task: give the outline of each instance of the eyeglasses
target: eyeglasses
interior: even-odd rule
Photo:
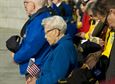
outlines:
[[[55,28],[51,29],[50,29],[45,32],[45,34],[47,34],[52,31],[56,29],[59,31],[61,31],[59,29]]]

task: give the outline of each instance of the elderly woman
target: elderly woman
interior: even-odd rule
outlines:
[[[65,21],[64,21],[62,17],[58,16],[55,16],[47,18],[42,21],[42,25],[44,26],[45,33],[45,37],[51,46],[51,52],[46,56],[47,58],[43,64],[43,66],[41,68],[41,74],[40,74],[38,79],[36,83],[37,84],[57,84],[58,80],[66,78],[70,73],[72,70],[77,64],[77,53],[72,41],[71,37],[68,35],[66,35],[64,34],[66,30],[66,26],[67,26]]]

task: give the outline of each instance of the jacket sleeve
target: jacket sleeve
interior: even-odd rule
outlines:
[[[38,83],[36,84],[57,84],[58,80],[65,78],[67,76],[70,66],[70,58],[69,54],[65,51],[64,52],[63,48],[60,49],[55,52],[55,57],[54,54],[52,59],[54,60],[50,63],[52,63],[51,66],[50,71],[49,69],[49,73],[46,73],[40,76],[40,79],[39,77],[37,81]]]
[[[26,37],[24,38],[20,48],[15,54],[14,57],[14,61],[19,64],[20,63],[26,62],[27,61],[38,52],[39,52],[42,47],[43,47],[46,42],[45,38],[44,37],[44,31],[41,25],[41,20],[36,20],[38,21],[34,20],[35,21],[31,22],[32,23],[28,25]]]

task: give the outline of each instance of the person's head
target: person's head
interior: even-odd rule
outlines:
[[[83,4],[80,4],[80,8],[83,13],[85,12],[86,8]]]
[[[107,1],[107,6],[109,10],[109,12],[108,19],[107,19],[110,26],[111,27],[115,29],[115,5],[114,0],[111,0]]]
[[[88,4],[87,9],[86,8],[87,13],[89,16],[93,16],[93,13],[92,8],[94,7],[95,3],[96,2],[91,2],[93,3]]]
[[[47,1],[48,0],[24,0],[24,3],[25,9],[28,15],[31,15],[35,13],[41,8],[44,6],[45,6],[45,5]]]
[[[85,6],[89,1],[90,0],[81,0],[82,4]]]
[[[42,25],[44,26],[45,36],[45,37],[49,43],[51,45],[55,44],[63,35],[64,37],[64,35],[66,31],[67,25],[63,18],[59,16],[51,16],[53,17],[49,17],[42,20]]]
[[[95,1],[93,0],[82,0],[82,4],[80,5],[82,12],[87,12],[87,14],[90,10],[91,13],[91,10],[94,5]]]
[[[106,5],[103,1],[103,3],[96,2],[98,3],[95,3],[94,7],[92,9],[94,17],[95,16],[100,20],[103,22],[104,22],[106,17],[108,13],[108,11],[106,7]]]

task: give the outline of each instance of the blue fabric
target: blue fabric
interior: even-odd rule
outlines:
[[[64,19],[67,23],[68,22],[71,21],[72,17],[72,9],[69,5],[64,2],[62,2],[60,6],[57,8],[59,8],[61,12],[60,13],[62,14],[60,14]],[[61,9],[61,7],[62,7],[62,8]]]
[[[36,16],[26,27],[26,32],[23,39],[19,50],[15,53],[14,57],[14,61],[18,64],[19,64],[20,68],[20,72],[22,75],[26,73],[26,70],[28,65],[29,59],[33,57],[36,58],[37,61],[36,61],[38,64],[39,66],[40,64],[41,63],[44,56],[49,52],[50,48],[48,43],[44,37],[45,37],[43,25],[42,27],[41,22],[44,18],[51,16],[50,15],[48,11],[45,11],[43,12],[38,15],[34,14],[34,16]],[[31,16],[30,19],[32,18]],[[37,62],[38,60],[39,62]]]
[[[76,35],[78,31],[77,28],[75,21],[74,23],[68,23],[67,26],[66,34],[69,34],[73,39],[75,37],[75,33]]]
[[[77,32],[77,27],[75,22],[72,23],[73,19],[72,14],[72,9],[69,5],[64,2],[62,2],[58,8],[55,4],[52,5],[52,9],[56,11],[58,15],[64,17],[62,18],[66,21],[67,25],[67,29],[66,34],[68,34],[72,36],[73,38]]]
[[[66,34],[68,34],[72,36],[73,38],[77,32],[77,27],[75,22],[72,23],[73,18],[72,15],[72,8],[67,4],[63,2],[62,1],[62,5],[64,8],[65,12],[65,16],[62,16],[65,20],[67,24],[67,29]]]
[[[63,17],[67,24],[67,29],[66,34],[68,34],[72,36],[73,38],[77,32],[77,27],[75,21],[73,24],[72,22],[73,18],[72,15],[72,11],[71,7],[67,4],[63,2],[62,1],[62,5],[65,11],[65,16],[61,16]]]
[[[44,64],[42,68],[41,69],[41,73],[36,82],[36,84],[57,84],[57,82],[59,79],[63,79],[67,77],[74,67],[75,68],[77,65],[77,53],[73,44],[71,37],[68,35],[67,35],[63,37],[57,42],[59,43],[57,43],[50,48],[52,49],[47,56],[47,59]]]
[[[56,15],[60,15],[61,13],[61,12],[57,6],[55,5],[57,4],[52,3],[51,7],[53,11],[54,10],[56,13]]]

